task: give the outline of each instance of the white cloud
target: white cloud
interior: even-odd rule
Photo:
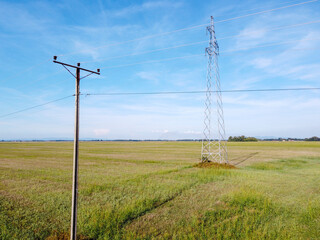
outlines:
[[[168,130],[153,130],[150,132],[155,133],[167,133],[170,131]]]
[[[245,27],[239,34],[239,37],[237,38],[235,48],[242,48],[251,47],[260,44],[262,40],[263,42],[265,39],[266,34],[266,30],[267,29],[256,26],[247,26],[249,27]]]
[[[263,77],[259,76],[249,77],[244,78],[243,76],[238,76],[240,77],[235,78],[233,82],[231,83],[234,87],[236,89],[247,89],[251,87],[255,84],[263,80]]]
[[[249,41],[247,40],[257,39],[265,37],[266,33],[266,29],[253,27],[248,27],[241,31],[239,35],[241,35],[242,40],[244,40]]]
[[[201,134],[201,132],[200,131],[188,130],[186,131],[185,131],[182,133],[189,134]]]
[[[269,74],[273,77],[278,76],[285,77],[289,79],[295,80],[318,81],[320,74],[320,63],[312,61],[309,55],[313,53],[312,48],[319,44],[320,38],[320,32],[314,31],[313,30],[296,37],[297,41],[289,44],[282,45],[277,51],[273,51],[274,54],[270,55],[267,57],[256,57],[243,64],[244,65],[251,66],[261,71],[261,70]]]
[[[272,63],[272,59],[268,58],[257,58],[251,61],[253,62],[251,62],[255,67],[260,68],[265,68],[271,65]]]
[[[160,74],[158,72],[148,71],[141,71],[143,72],[138,72],[136,75],[142,79],[150,81],[154,83],[158,83],[159,82],[159,78]]]

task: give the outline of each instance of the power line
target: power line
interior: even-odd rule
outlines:
[[[196,91],[172,91],[152,92],[120,92],[100,93],[83,93],[80,95],[89,96],[112,96],[133,95],[160,95],[181,94],[195,94],[206,93],[206,91],[204,90],[200,90]],[[320,90],[320,87],[310,87],[308,88],[282,88],[262,89],[240,89],[226,90],[222,90],[219,92],[223,93],[227,93],[248,92],[267,92],[288,91],[303,91]],[[209,91],[213,93],[218,92],[216,91]]]
[[[80,63],[84,63],[99,62],[104,61],[121,58],[131,56],[143,55],[144,54],[162,51],[178,48],[196,45],[209,42],[206,40],[204,41],[194,42],[170,47],[155,49],[136,53],[128,54],[117,56],[101,59],[89,61],[80,62]],[[278,30],[295,27],[299,27],[302,26],[316,23],[320,23],[320,19],[315,21],[307,22],[297,24],[289,25],[282,26],[274,28],[266,29],[265,32]],[[217,38],[217,40],[227,39],[232,38],[246,36],[251,34],[255,32],[251,31],[244,34],[240,34],[222,37],[221,38]]]
[[[27,114],[31,115],[29,114],[35,114],[36,113],[45,111],[53,108],[52,105],[51,107],[47,107],[43,109],[32,111],[31,111]],[[7,120],[16,119],[14,118],[18,118],[21,116],[17,115],[15,116],[8,117],[4,118]]]
[[[292,7],[306,4],[316,2],[319,0],[312,0],[310,1],[304,2],[290,5],[281,7],[268,10],[266,10],[258,12],[253,13],[240,16],[227,19],[218,21],[216,21],[216,23],[227,22],[225,21],[230,21],[246,17],[260,14],[271,12],[278,10],[279,10]]]
[[[237,11],[237,13],[249,12],[251,11],[264,9],[266,7],[260,7],[262,6],[254,8],[243,10]],[[296,2],[299,2],[299,0],[296,0],[292,1],[288,1],[279,3],[274,6],[276,6],[280,5],[289,4]],[[223,17],[226,16],[234,14],[235,13],[231,13],[227,14],[215,15],[215,18]]]
[[[88,96],[111,96],[132,95],[159,95],[180,94],[197,94],[204,93],[207,91],[203,90],[200,90],[196,91],[174,91],[152,92],[121,92],[99,93],[82,93],[79,95]],[[224,93],[228,93],[249,92],[269,92],[290,91],[305,91],[320,90],[320,87],[309,87],[307,88],[284,88],[262,89],[240,89],[226,90],[222,90],[219,92]],[[1,118],[26,111],[52,103],[66,99],[75,96],[75,94],[61,98],[57,99],[41,104],[26,108],[0,116],[0,118]],[[213,92],[218,92],[216,91],[210,91]]]
[[[23,74],[24,73],[28,72],[38,66],[40,66],[46,63],[49,60],[43,60],[45,61],[41,61],[41,62],[31,66],[16,73],[10,77],[5,80],[8,81],[14,78]]]
[[[117,65],[106,67],[100,68],[103,69],[109,69],[125,67],[143,64],[152,63],[156,63],[161,62],[170,61],[178,59],[190,58],[193,57],[204,56],[204,54],[193,54],[191,55],[182,56],[178,57],[166,58],[154,60],[144,61],[127,64]],[[309,39],[293,40],[282,42],[277,42],[263,45],[253,46],[255,47],[242,48],[231,50],[222,51],[219,53],[226,54],[253,49],[260,48],[276,46],[280,45],[289,44],[293,42],[298,42],[312,40],[319,40],[319,38],[311,38]],[[304,48],[302,49],[294,49],[295,51],[298,50],[309,50]]]
[[[103,69],[121,68],[122,67],[132,66],[141,64],[154,63],[169,61],[180,59],[195,57],[204,56],[204,54],[192,54],[194,55],[189,55],[185,56],[168,58],[155,60],[145,61],[128,64],[119,65],[102,68]],[[310,40],[320,40],[316,38],[311,38],[313,39],[292,40],[284,42],[274,43],[268,44],[252,47],[238,49],[222,51],[220,53],[226,54],[238,52],[257,48],[269,47],[274,46],[292,43],[292,42]],[[318,50],[318,48],[297,48],[299,49],[294,49],[294,51],[305,50]],[[37,82],[46,78],[50,76],[46,76],[34,81]],[[61,72],[62,71],[59,71],[54,74],[57,74]]]
[[[113,46],[131,42],[145,39],[173,33],[192,29],[202,27],[207,25],[209,24],[201,24],[199,25],[193,26],[172,31],[151,35],[140,38],[125,41],[113,44],[104,45],[93,49],[97,49],[109,46]],[[312,1],[308,1],[281,7],[262,11],[231,18],[218,21],[215,23],[219,23],[229,21],[246,17],[265,13],[296,6],[310,3],[320,1],[318,0],[310,0]],[[140,53],[138,54],[142,54],[146,53],[160,51],[175,48],[193,45],[204,43],[206,41],[202,41],[200,42],[192,43],[166,48],[153,50]],[[48,61],[46,60],[38,64],[36,64],[22,71],[15,75],[13,76],[16,76],[28,71],[29,71],[35,67],[43,64]],[[283,28],[287,27],[291,27],[300,26],[308,24],[315,23],[319,22],[320,21],[315,21],[313,22],[305,23],[293,25],[285,26],[283,26]],[[63,56],[70,55],[81,52],[82,51],[77,51],[79,52],[75,52],[67,54],[62,54],[58,56]],[[231,37],[242,36],[240,35],[235,35],[233,36],[229,36],[221,38],[218,39],[220,39],[233,38]],[[113,58],[118,58],[122,57],[131,56],[132,55],[123,55],[125,56],[115,57]],[[280,26],[279,28],[272,29],[269,31],[275,30],[282,29]],[[112,58],[114,57],[110,58],[108,59],[114,59]],[[289,2],[284,2],[287,3],[291,3]],[[137,54],[132,54],[135,55],[139,55]]]
[[[246,17],[261,14],[278,10],[306,4],[316,2],[320,0],[310,0],[312,1],[308,1],[281,7],[262,11],[244,15],[232,18],[224,19],[225,20],[216,21],[216,23],[219,23],[229,21]],[[193,26],[172,31],[156,34],[147,36],[140,38],[125,41],[118,43],[101,46],[93,49],[97,49],[109,46],[113,46],[130,42],[135,41],[142,40],[147,38],[151,38],[159,36],[187,30],[205,26],[209,24],[201,24],[199,25]],[[187,46],[199,44],[206,42],[207,41],[200,41],[202,42],[198,42],[187,44],[182,45],[166,48],[153,50],[140,53],[139,54],[141,54],[152,52],[165,50],[175,48]],[[312,22],[293,25],[285,26],[273,29],[267,30],[268,31],[276,30],[288,27],[292,27],[305,25],[308,24],[317,23],[320,21],[316,21]],[[22,71],[15,75],[16,76],[28,71],[29,71],[37,66],[41,65],[47,62],[49,60],[45,60],[38,64],[36,64]],[[223,39],[230,38],[238,36],[242,36],[240,35],[236,35],[232,36],[229,36],[221,38],[218,40]],[[60,55],[58,56],[63,56],[73,54],[79,52],[73,52],[75,53],[65,54]],[[289,1],[291,2],[287,2],[281,3],[281,4],[293,2],[295,1]],[[132,56],[130,55],[123,55],[125,56],[121,56],[121,57]],[[116,58],[120,58],[118,57],[113,57]],[[134,55],[138,55],[138,54],[134,54]],[[112,59],[114,58],[109,58]]]
[[[115,59],[120,58],[131,56],[141,55],[143,54],[156,52],[161,51],[172,49],[183,47],[189,46],[196,45],[208,42],[207,39],[206,41],[202,41],[190,43],[180,45],[169,47],[157,49],[141,52],[130,54],[123,55],[107,58],[101,59],[90,61],[80,62],[83,63],[98,62],[103,61]]]
[[[170,34],[179,32],[198,28],[209,25],[209,23],[205,23],[207,24],[202,24],[188,27],[166,32],[150,35],[139,38],[124,41],[111,44],[108,44],[93,48],[90,50],[96,50],[102,48],[108,47],[115,46],[131,42],[142,40]],[[234,20],[251,16],[256,15],[262,14],[279,10],[297,6],[315,2],[320,1],[318,0],[310,0],[312,1],[300,2],[302,3],[293,4],[277,8],[261,11],[249,14],[239,16],[222,20],[218,21],[216,21],[216,23],[220,23]],[[74,51],[76,52],[72,52],[58,55],[59,56],[63,56],[72,55],[83,52],[84,51]]]
[[[64,70],[60,70],[53,73],[47,74],[46,75],[34,80],[32,80],[29,82],[25,82],[25,84],[20,85],[19,84],[18,89],[25,89],[23,88],[33,86],[37,83],[41,81],[50,77],[55,76],[61,73]]]
[[[278,30],[289,28],[295,27],[299,27],[302,26],[316,23],[320,23],[320,20],[315,20],[315,21],[300,23],[299,24],[287,25],[274,28],[266,29],[265,32],[273,31]],[[240,34],[234,35],[218,38],[216,39],[219,40],[226,39],[230,38],[246,36],[251,34],[255,32],[253,31],[249,32],[248,32],[244,34]]]
[[[57,102],[71,97],[76,95],[72,94],[74,95],[70,95],[62,98],[57,99],[44,103],[30,107],[25,108],[17,111],[13,112],[3,115],[0,116],[0,118],[2,118],[15,114],[30,110],[35,108],[50,104],[51,103]]]
[[[192,54],[194,55],[189,55],[185,56],[177,57],[168,58],[156,60],[151,60],[147,61],[139,62],[128,64],[119,65],[107,67],[101,68],[102,69],[108,69],[124,67],[136,65],[148,63],[154,63],[166,61],[171,61],[171,60],[187,58],[199,56],[203,56],[205,54]]]
[[[151,63],[155,63],[169,61],[180,59],[202,56],[204,55],[202,54],[195,54],[191,55],[184,56],[178,57],[176,57],[161,59],[146,61],[139,62],[128,64],[118,65],[114,66],[106,67],[103,69],[108,69],[124,67],[137,65],[142,64]],[[311,39],[292,40],[283,42],[279,42],[262,45],[251,47],[238,49],[222,51],[220,53],[226,54],[243,51],[253,49],[267,47],[275,46],[279,45],[288,44],[294,42],[304,41],[311,40],[320,40],[317,38],[309,38]],[[317,23],[320,22],[320,20],[316,20],[318,21],[307,22],[299,24],[292,25],[288,25],[280,27],[275,28],[275,29],[279,29],[287,27],[300,26],[313,23]],[[318,50],[314,48],[303,48],[301,49],[294,49],[294,51],[303,50]],[[35,83],[48,77],[50,76],[45,76],[31,83]],[[191,43],[189,44],[184,44],[186,45],[197,44],[195,43]],[[58,71],[54,75],[58,74],[62,71]],[[175,46],[174,48],[182,46],[182,45],[178,46]],[[202,42],[206,42],[208,41],[204,41]]]
[[[130,54],[119,56],[103,59],[93,61],[89,61],[83,62],[81,63],[95,62],[114,59],[129,56],[133,56],[148,53],[166,50],[177,48],[194,45],[205,43],[208,41],[199,41],[201,42],[196,42],[175,46],[147,51],[138,53]],[[203,54],[197,54],[193,55],[189,55],[180,57],[169,58],[165,59],[155,60],[141,62],[129,64],[107,67],[105,68],[114,68],[130,66],[147,63],[153,63],[173,60],[178,59],[188,58],[196,56],[203,56]],[[294,40],[285,42],[275,43],[246,48],[231,50],[222,51],[219,53],[231,53],[241,51],[248,50],[256,48],[267,47],[285,44],[297,41],[312,40],[319,40],[317,39],[304,39],[300,40]],[[315,21],[307,22],[297,24],[289,25],[282,26],[265,30],[266,31],[271,31],[283,29],[287,28],[296,27],[312,24],[316,23],[320,23],[320,19]],[[218,40],[225,39],[249,35],[253,32],[247,32],[246,34],[242,34],[227,36],[219,38],[218,39]],[[37,64],[17,74],[20,74],[26,71],[28,71],[37,66],[44,64],[46,62],[42,62],[39,64]],[[51,75],[40,78],[35,81],[31,82],[32,83],[38,82],[52,75],[53,74],[49,74]],[[307,49],[294,49],[297,50],[307,50],[310,48],[305,48]],[[58,72],[53,75],[55,75],[60,73],[62,71],[58,71]],[[29,87],[30,83],[28,83]]]
[[[289,44],[295,42],[311,41],[314,40],[320,40],[320,38],[311,38],[307,39],[293,40],[292,40],[281,42],[276,42],[268,44],[260,45],[252,47],[244,48],[240,48],[232,50],[221,51],[220,53],[228,53],[240,51],[251,50],[251,49],[267,47],[275,46]],[[297,50],[299,49],[295,49],[293,50]]]

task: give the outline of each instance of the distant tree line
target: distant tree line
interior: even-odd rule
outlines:
[[[254,137],[247,137],[243,135],[241,136],[233,136],[235,137],[230,136],[228,140],[230,142],[254,142],[258,141],[258,139]]]
[[[315,136],[314,136],[310,138],[306,138],[305,141],[320,141],[320,138]]]

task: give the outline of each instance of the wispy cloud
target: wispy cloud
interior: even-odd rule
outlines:
[[[155,10],[159,10],[159,8],[177,8],[181,6],[182,6],[182,2],[159,1],[147,1],[149,2],[145,2],[139,5],[138,4],[134,4],[130,6],[117,10],[111,12],[112,15],[116,17],[128,17],[132,15],[133,14],[137,14],[146,11]]]
[[[142,72],[138,72],[137,75],[140,78],[144,80],[150,81],[156,84],[159,83],[159,79],[160,75],[158,72],[150,71],[140,71]]]
[[[24,8],[22,4],[16,3],[9,3],[2,1],[0,3],[0,24],[6,31],[13,32],[40,32],[47,28],[46,25],[48,22],[47,20],[36,16],[34,14],[30,13],[28,9]]]

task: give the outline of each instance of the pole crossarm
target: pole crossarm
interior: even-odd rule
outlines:
[[[56,60],[57,58],[55,55],[54,58],[53,62],[59,64],[73,68],[83,70],[81,71],[91,72],[89,73],[100,75],[100,69],[97,69],[97,71],[93,71],[88,69],[82,68],[80,67],[80,63],[78,63],[78,66],[71,65],[66,63],[61,62]]]

